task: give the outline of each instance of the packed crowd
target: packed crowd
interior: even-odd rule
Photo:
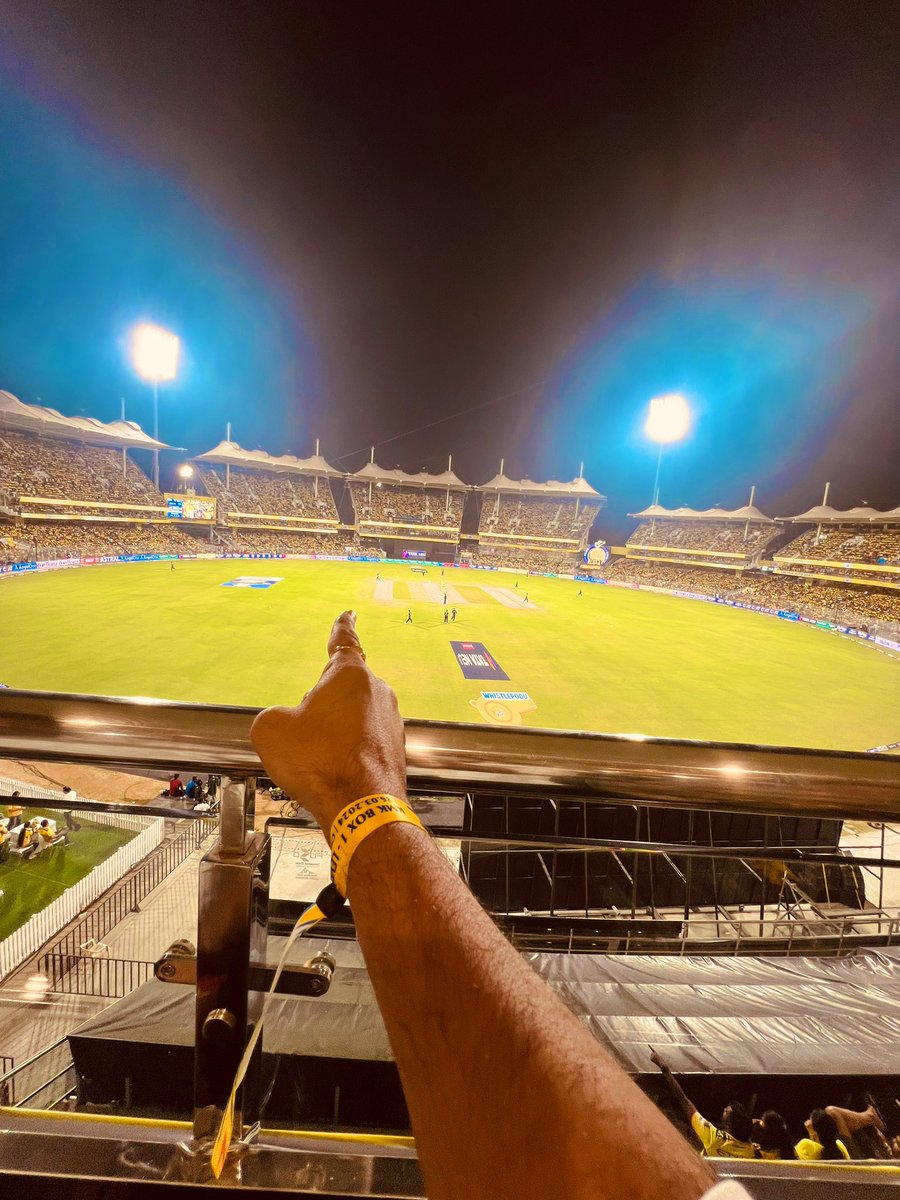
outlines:
[[[0,433],[0,488],[18,496],[27,495],[65,500],[162,506],[164,499],[145,474],[126,457],[126,472],[123,476],[121,451],[71,442],[41,439],[33,435],[3,429]],[[67,511],[67,505],[61,504],[45,511]]]
[[[745,555],[749,560],[779,532],[776,526],[756,523],[752,524],[718,521],[689,521],[659,520],[641,523],[627,541],[628,546],[670,547],[679,550],[700,550]]]
[[[360,481],[350,481],[349,488],[357,521],[368,521],[421,524],[452,528],[457,534],[462,521],[465,493],[445,489],[371,484]]]
[[[565,555],[558,551],[534,550],[524,547],[495,546],[483,545],[469,560],[476,565],[503,567],[529,571],[552,573],[574,573],[579,557],[571,553]]]
[[[724,1109],[717,1124],[702,1115],[676,1079],[668,1063],[656,1052],[651,1052],[651,1061],[659,1068],[671,1099],[677,1104],[706,1156],[742,1159],[829,1161],[891,1159],[900,1157],[900,1138],[888,1136],[886,1124],[877,1104],[870,1095],[865,1096],[866,1108],[857,1110],[832,1106],[814,1108],[803,1124],[803,1134],[792,1130],[782,1114],[771,1109],[754,1119],[743,1104],[735,1100]]]
[[[200,476],[209,494],[215,497],[222,514],[235,513],[302,518],[309,520],[338,520],[338,515],[328,478],[319,478],[317,487],[315,477],[284,472],[269,472],[234,469],[230,471],[230,483],[226,485],[226,479],[214,469],[200,470]]]
[[[341,555],[360,552],[357,543],[342,532],[317,533],[265,529],[255,530],[243,528],[228,530],[226,543],[219,550],[232,550],[238,553],[271,554],[316,554]]]
[[[68,521],[64,522],[40,521],[17,527],[15,535],[8,540],[15,543],[0,548],[0,557],[7,557],[13,562],[139,554],[194,554],[209,549],[209,544],[191,536],[177,526],[162,524]]]
[[[778,552],[777,556],[807,559],[828,560],[842,563],[879,564],[900,565],[900,525],[890,528],[852,527],[842,526],[837,528],[809,529]]]
[[[884,588],[852,586],[760,571],[737,572],[633,559],[619,559],[598,572],[604,577],[617,582],[664,588],[726,598],[777,610],[797,612],[819,619],[867,626],[874,621],[900,622],[900,592]]]
[[[583,546],[599,510],[599,505],[585,503],[575,499],[553,500],[514,495],[501,495],[495,501],[485,495],[479,529],[482,536],[491,533],[574,540]]]

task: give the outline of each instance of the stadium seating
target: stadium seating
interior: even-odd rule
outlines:
[[[458,538],[465,500],[465,493],[439,488],[394,486],[390,484],[372,484],[361,481],[350,481],[349,489],[358,523],[407,524],[434,526],[452,529],[454,540]]]
[[[296,473],[255,471],[233,468],[230,473],[230,484],[216,469],[202,468],[199,474],[209,494],[216,498],[222,515],[229,521],[236,514],[241,514],[241,520],[258,516],[300,519],[312,522],[338,521],[338,514],[328,480],[321,479],[317,490],[314,477]]]
[[[573,498],[557,499],[536,498],[525,495],[501,495],[492,502],[488,493],[483,502],[479,532],[482,539],[491,534],[572,540],[576,540],[580,546],[585,543],[591,526],[599,511],[599,505],[580,502]]]
[[[173,525],[90,521],[35,521],[17,530],[16,544],[11,548],[10,561],[41,561],[54,559],[137,554],[193,554],[209,549],[209,543],[191,536],[184,530]],[[0,549],[0,557],[6,552]]]
[[[228,547],[236,552],[284,554],[320,554],[335,555],[372,553],[371,549],[364,551],[356,539],[342,531],[328,533],[239,528],[229,530],[227,537]]]
[[[642,522],[628,539],[626,544],[631,547],[644,547],[665,548],[680,552],[693,550],[742,555],[750,559],[770,541],[779,532],[770,524],[710,521],[689,521],[683,522],[664,520]]]
[[[163,507],[163,496],[131,460],[126,460],[126,472],[123,476],[122,457],[119,451],[71,442],[41,439],[29,434],[4,429],[0,435],[0,488],[21,497],[36,497],[61,500],[59,505],[41,506],[40,512],[78,512],[80,507],[64,501],[76,501],[100,504],[112,509],[118,504]]]
[[[604,577],[617,582],[664,588],[732,599],[777,610],[800,612],[815,618],[864,623],[874,621],[900,622],[900,591],[847,585],[759,571],[732,572],[714,568],[622,558],[608,565],[601,573]]]

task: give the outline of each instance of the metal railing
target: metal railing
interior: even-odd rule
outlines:
[[[420,791],[435,787],[439,794],[477,789],[601,800],[607,803],[635,802],[660,807],[878,820],[895,819],[900,801],[900,759],[884,755],[615,735],[514,729],[410,720],[405,722],[408,780]],[[0,694],[0,752],[9,757],[133,768],[215,772],[235,778],[260,774],[261,765],[248,735],[256,709],[2,690]]]
[[[0,1104],[15,1107],[48,1110],[56,1108],[77,1086],[77,1078],[67,1038],[63,1037],[29,1059],[0,1076]]]
[[[71,954],[54,952],[41,956],[39,969],[50,979],[50,991],[54,993],[85,995],[106,998],[123,998],[154,977],[154,963],[147,961],[113,958],[83,954]]]
[[[137,911],[141,901],[160,885],[173,871],[201,846],[212,831],[209,822],[192,820],[178,836],[160,846],[134,871],[116,885],[71,928],[49,946],[47,953],[79,957],[85,944],[98,943],[130,913]]]

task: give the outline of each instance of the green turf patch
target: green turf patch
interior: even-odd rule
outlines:
[[[429,571],[427,578],[478,596],[480,602],[460,606],[455,624],[444,625],[442,605],[400,598],[414,577],[408,566],[275,560],[181,562],[174,576],[164,561],[6,577],[0,583],[0,678],[10,686],[254,705],[297,701],[321,673],[331,619],[346,607],[358,610],[359,632],[373,669],[393,684],[405,716],[458,721],[485,720],[479,681],[464,680],[448,645],[450,638],[485,643],[510,677],[502,690],[527,693],[535,707],[522,710],[528,726],[863,750],[900,739],[900,662],[870,647],[816,628],[742,610],[650,593],[519,575],[532,603],[515,609],[488,600],[480,585],[514,588],[517,576],[503,572]],[[220,587],[238,574],[285,577],[269,591]],[[376,572],[395,585],[395,603],[374,600]],[[415,623],[405,624],[409,607]]]
[[[78,816],[82,829],[69,832],[70,844],[45,849],[38,857],[30,861],[24,861],[17,855],[10,854],[7,862],[0,865],[0,940],[6,938],[36,913],[61,896],[63,892],[84,877],[97,865],[134,837],[134,831],[96,824]],[[29,806],[25,815],[30,820],[33,816],[60,818],[55,811],[34,809]],[[64,828],[64,822],[60,820],[60,828]]]

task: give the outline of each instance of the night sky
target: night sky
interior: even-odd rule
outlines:
[[[327,458],[345,470],[361,466],[373,441],[381,465],[442,470],[448,453],[466,482],[484,482],[504,456],[508,474],[571,479],[580,467],[610,501],[598,532],[614,538],[631,528],[625,513],[650,502],[656,451],[640,433],[647,400],[661,391],[684,390],[698,417],[692,436],[663,460],[663,503],[741,505],[754,482],[760,507],[776,516],[815,504],[830,479],[834,504],[900,504],[900,294],[897,289],[900,77],[900,6],[891,2],[505,4],[150,0],[0,1],[0,386],[25,399],[111,420],[125,397],[128,415],[150,428],[151,397],[127,364],[127,329],[141,317],[170,326],[185,342],[183,374],[162,394],[161,437],[198,453],[222,438],[227,419],[241,445],[307,454],[318,435]]]

